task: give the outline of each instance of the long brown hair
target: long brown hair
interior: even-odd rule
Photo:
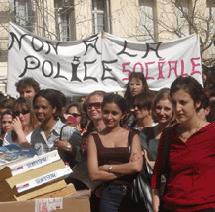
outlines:
[[[37,126],[38,122],[36,118],[35,113],[34,113],[31,101],[26,99],[22,97],[18,98],[15,102],[14,107],[14,111],[19,110],[25,109],[30,111],[30,124],[33,129]]]
[[[155,95],[154,100],[152,106],[152,116],[154,121],[157,122],[157,117],[155,113],[156,106],[160,100],[169,100],[169,101],[172,105],[170,94],[170,89],[168,88],[161,88],[163,89],[159,90],[157,94]],[[172,110],[172,118],[170,122],[169,121],[169,126],[171,126],[175,124],[176,123],[175,120],[174,115]]]
[[[34,129],[37,127],[38,123],[38,122],[35,115],[33,110],[31,101],[26,99],[22,97],[17,98],[14,104],[14,113],[17,110],[22,111],[23,109],[25,110],[29,110],[30,114],[30,126],[33,130]],[[17,138],[17,133],[16,135],[15,131],[10,132],[12,133],[12,139],[15,141]]]
[[[129,87],[129,83],[130,83],[132,79],[136,79],[141,81],[143,86],[141,94],[142,93],[150,93],[150,91],[145,77],[143,73],[141,72],[132,72],[129,77],[129,81],[127,85],[127,87],[125,92],[124,97],[127,103],[129,108],[132,108],[134,100],[135,97],[131,95]]]

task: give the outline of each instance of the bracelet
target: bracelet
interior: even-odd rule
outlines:
[[[111,166],[108,167],[108,172],[112,172],[110,171],[114,168]]]

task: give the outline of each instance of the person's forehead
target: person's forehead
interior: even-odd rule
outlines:
[[[142,83],[142,81],[140,79],[136,78],[132,78],[130,81],[130,83]]]
[[[23,87],[22,91],[32,90],[34,91],[36,90],[32,87],[34,86],[29,85],[24,87]]]
[[[3,114],[1,118],[2,120],[5,119],[13,119],[12,114],[5,114],[4,115]]]
[[[75,106],[71,106],[69,109],[69,111],[78,111],[78,108]]]
[[[102,97],[98,95],[92,95],[94,96],[90,96],[88,100],[88,102],[102,102],[103,101],[103,97]]]

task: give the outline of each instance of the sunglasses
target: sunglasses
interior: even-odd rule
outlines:
[[[69,114],[76,118],[80,117],[81,115],[82,114],[74,113],[67,113]]]
[[[89,109],[89,110],[93,108],[94,107],[96,109],[100,109],[102,104],[101,102],[95,102],[91,103],[88,103],[87,105],[87,109]]]
[[[133,107],[133,109],[138,108],[138,109],[142,109],[145,108],[145,105],[138,104],[134,104]]]
[[[21,115],[19,114],[25,115],[31,112],[29,111],[31,110],[24,110],[24,109],[20,111],[14,111],[14,115],[17,116]]]

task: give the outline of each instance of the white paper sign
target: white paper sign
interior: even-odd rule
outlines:
[[[170,87],[171,83],[177,76],[184,75],[190,75],[197,79],[202,84],[202,73],[199,36],[195,35],[188,36],[175,41],[163,43],[162,42],[152,43],[133,42],[105,33],[102,37],[102,34],[97,34],[83,40],[74,42],[55,42],[39,37],[24,29],[12,23],[10,25],[8,65],[8,74],[7,93],[13,96],[17,95],[15,87],[15,83],[19,80],[25,77],[31,77],[38,81],[42,88],[54,88],[61,91],[66,95],[84,95],[96,90],[103,90],[107,92],[124,91],[128,80],[130,72],[143,72],[151,89],[158,90],[164,87]]]
[[[57,198],[53,198],[37,199],[35,201],[35,212],[50,212],[54,211],[58,209],[63,209],[63,198],[61,197],[55,197]]]
[[[57,150],[54,150],[52,151],[42,155],[38,156],[37,155],[32,158],[28,159],[25,160],[20,163],[15,164],[8,167],[12,170],[11,171],[12,176],[14,176],[25,172],[30,170],[39,168],[46,165],[56,161],[61,159],[60,158],[60,157]]]
[[[15,184],[15,188],[18,194],[19,193],[20,193],[31,189],[47,183],[65,177],[72,173],[72,169],[68,166],[64,166],[66,167],[62,169],[58,169],[54,171],[48,173],[39,177],[23,182],[16,185]]]

